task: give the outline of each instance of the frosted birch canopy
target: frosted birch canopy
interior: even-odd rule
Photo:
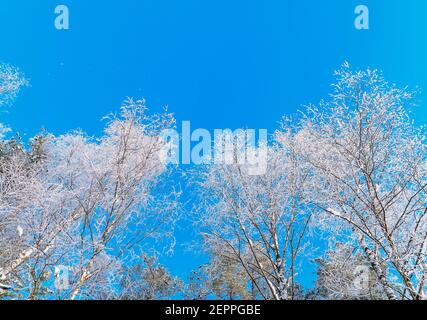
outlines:
[[[0,62],[0,106],[8,104],[12,102],[16,97],[22,87],[28,84],[28,82],[17,68],[11,66]]]
[[[375,70],[353,71],[346,63],[336,74],[337,79],[332,96],[317,107],[311,105],[292,129],[294,142],[298,147],[301,160],[310,168],[311,185],[308,190],[309,201],[322,212],[317,217],[319,224],[337,235],[349,237],[353,244],[364,251],[390,299],[400,298],[425,299],[426,278],[427,214],[426,192],[427,180],[426,167],[427,153],[424,127],[415,126],[409,113],[414,94],[406,89],[400,89],[384,80],[380,72]],[[285,135],[280,131],[276,137],[286,147]],[[331,219],[340,222],[335,225]]]
[[[160,131],[173,125],[174,121],[171,115],[148,116],[143,101],[128,100],[123,105],[119,116],[109,116],[104,136],[92,139],[79,131],[56,137],[48,134],[40,135],[31,141],[31,149],[27,151],[17,142],[5,142],[1,159],[0,186],[1,197],[0,207],[3,248],[10,248],[1,254],[1,276],[4,287],[10,288],[8,292],[19,292],[31,298],[56,294],[65,298],[73,299],[87,295],[95,296],[97,288],[113,288],[120,280],[121,261],[135,244],[157,237],[159,233],[166,236],[161,226],[173,220],[175,205],[173,198],[177,195],[172,193],[161,198],[161,206],[158,206],[160,198],[153,200],[151,193],[167,170],[159,155],[165,143],[159,136]],[[49,270],[54,266],[61,266],[70,272],[69,284],[59,289],[49,279]]]
[[[191,177],[185,201],[179,201],[179,183],[184,175],[171,176],[171,165],[166,164],[165,151],[171,148],[163,133],[173,131],[176,119],[169,113],[150,115],[143,100],[126,99],[118,113],[105,117],[105,128],[99,137],[91,137],[81,131],[72,131],[56,136],[44,131],[27,141],[0,124],[0,299],[147,299],[166,298],[178,295],[199,299],[214,297],[234,299],[388,299],[417,300],[426,299],[427,273],[427,144],[424,127],[414,124],[411,113],[416,93],[386,82],[378,70],[354,70],[346,63],[337,72],[332,94],[317,106],[310,105],[295,117],[284,117],[278,130],[261,145],[252,146],[247,156],[258,153],[257,163],[263,170],[254,172],[252,164],[242,161],[242,143],[247,137],[244,130],[227,141],[227,149],[220,143],[219,157],[228,161],[207,161],[185,173]],[[174,243],[173,228],[182,207],[188,208],[185,223],[192,222],[201,238],[191,248],[206,255],[208,262],[192,272],[186,284],[159,263],[158,246],[168,244],[171,253]],[[0,104],[10,104],[26,81],[16,68],[0,64]],[[315,289],[307,290],[300,283],[305,264],[317,262]]]

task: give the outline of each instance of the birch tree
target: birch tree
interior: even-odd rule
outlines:
[[[53,141],[48,153],[52,162],[50,171],[53,179],[61,181],[73,204],[70,219],[78,221],[72,235],[76,250],[70,258],[75,261],[71,265],[78,265],[78,274],[75,285],[70,294],[71,299],[78,297],[84,287],[97,272],[99,259],[114,247],[123,250],[147,238],[158,235],[165,223],[169,223],[174,210],[174,204],[162,199],[163,207],[150,207],[161,199],[152,200],[150,193],[160,176],[166,169],[160,157],[164,142],[160,137],[161,130],[170,126],[173,120],[169,115],[158,118],[147,117],[143,101],[130,100],[122,108],[120,119],[113,116],[105,131],[105,136],[97,141],[91,141],[80,134],[67,135]],[[115,255],[123,255],[122,251]]]
[[[299,122],[293,124],[292,128],[285,124],[282,131],[276,135],[278,142],[283,141],[285,147],[289,138],[288,132],[293,131],[293,139],[301,159],[310,169],[309,199],[313,206],[323,212],[316,215],[316,221],[335,236],[347,238],[349,243],[361,249],[364,253],[389,299],[425,299],[426,281],[427,212],[426,193],[426,150],[425,131],[423,127],[417,127],[411,119],[409,112],[414,93],[386,82],[377,70],[354,71],[346,64],[336,73],[337,81],[330,99],[321,103],[319,107],[309,106]]]
[[[122,106],[120,116],[109,116],[104,136],[100,138],[91,138],[78,131],[57,137],[47,135],[42,143],[33,143],[38,155],[32,151],[20,159],[14,156],[5,169],[1,172],[4,191],[10,193],[11,184],[17,196],[2,196],[2,213],[9,217],[8,224],[9,234],[19,222],[19,247],[1,267],[1,276],[10,292],[20,292],[25,298],[38,299],[46,296],[66,299],[91,298],[105,286],[113,286],[121,279],[118,275],[124,263],[128,263],[130,250],[158,237],[167,237],[168,233],[165,226],[172,226],[176,211],[175,197],[179,194],[173,190],[164,196],[154,197],[152,193],[167,170],[160,156],[165,143],[159,136],[163,129],[173,127],[174,120],[170,114],[149,116],[143,101],[129,100]],[[69,277],[64,285],[58,288],[52,269],[59,266],[67,270]],[[32,172],[26,164],[34,160],[37,165]]]
[[[21,190],[26,190],[28,186],[21,178],[26,174],[30,181],[34,174],[34,167],[20,140],[19,135],[7,140],[6,136],[11,130],[0,122],[0,249],[0,296],[2,296],[6,290],[10,288],[9,284],[3,282],[5,278],[2,273],[3,267],[11,263],[17,258],[16,253],[23,249],[22,242],[20,238],[21,234],[18,218],[19,206],[24,199]],[[18,69],[6,64],[0,63],[0,107],[11,104],[22,87],[29,83]]]
[[[204,230],[203,236],[206,247],[218,251],[224,260],[238,265],[245,274],[248,287],[253,286],[259,297],[263,299],[292,299],[297,287],[298,259],[307,247],[304,238],[307,232],[311,215],[302,201],[306,176],[303,170],[297,170],[299,164],[292,149],[285,150],[272,146],[268,151],[266,174],[254,176],[249,174],[248,165],[237,161],[232,164],[219,163],[209,166],[202,174],[200,186],[200,210],[203,214],[201,219]],[[238,158],[238,137],[233,158]]]

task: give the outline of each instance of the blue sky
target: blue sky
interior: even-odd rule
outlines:
[[[190,120],[193,128],[266,128],[272,133],[282,115],[296,112],[302,104],[315,103],[328,94],[333,77],[331,73],[347,59],[353,66],[364,68],[369,66],[381,69],[389,81],[427,90],[427,42],[425,38],[427,6],[426,0],[266,0],[134,0],[112,1],[82,0],[2,0],[0,4],[0,60],[19,67],[31,81],[31,87],[23,91],[13,108],[0,115],[0,120],[22,134],[33,135],[43,127],[56,135],[77,127],[93,135],[101,134],[103,123],[99,120],[107,113],[118,110],[121,101],[127,96],[144,97],[153,112],[160,111],[166,104],[179,121]],[[183,277],[203,260],[179,245],[176,254],[163,262],[173,267],[175,273]],[[54,8],[61,3],[70,8],[70,30],[60,32],[54,28]],[[370,12],[370,30],[359,31],[354,28],[354,8],[360,4],[368,5]],[[417,122],[424,123],[427,112],[425,107],[426,91],[419,96],[420,107],[415,112]],[[177,234],[178,241],[182,243],[193,239],[185,224]],[[307,286],[313,280],[310,268],[301,278]]]

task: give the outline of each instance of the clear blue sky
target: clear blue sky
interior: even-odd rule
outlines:
[[[328,94],[332,80],[332,72],[346,60],[354,66],[363,68],[369,66],[382,69],[387,79],[402,85],[417,86],[427,90],[427,42],[425,37],[427,28],[427,0],[232,0],[133,0],[111,1],[86,0],[2,0],[0,4],[0,60],[19,67],[31,81],[32,87],[25,90],[7,114],[1,113],[0,120],[23,134],[33,135],[43,127],[56,134],[80,127],[90,134],[100,134],[102,127],[101,116],[118,109],[120,103],[126,96],[145,97],[152,111],[159,111],[166,104],[179,121],[191,119],[192,127],[215,128],[266,128],[273,131],[282,115],[295,112],[303,104],[317,101]],[[164,261],[180,276],[185,275],[202,261],[193,253],[186,253],[181,245],[174,256]],[[354,7],[359,4],[367,4],[370,10],[370,31],[359,31],[354,28]],[[65,3],[70,9],[70,31],[59,31],[54,28],[54,7]],[[419,96],[420,107],[415,114],[419,122],[426,123],[425,94]],[[184,227],[176,235],[180,243],[191,240],[191,232]],[[313,277],[308,267],[302,279],[308,286]]]

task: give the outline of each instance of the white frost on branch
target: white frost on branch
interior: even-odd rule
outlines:
[[[22,87],[28,85],[28,81],[26,80],[18,69],[9,65],[0,62],[0,105],[6,105],[12,102],[16,97]]]

